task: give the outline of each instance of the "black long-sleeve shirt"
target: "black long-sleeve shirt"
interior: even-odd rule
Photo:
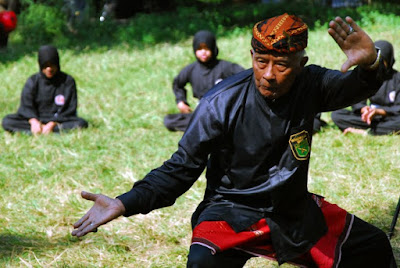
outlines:
[[[377,107],[375,108],[380,108],[386,111],[387,116],[400,116],[400,73],[394,70],[392,75],[390,79],[384,81],[381,87],[376,94],[369,98],[370,102],[370,105]],[[352,106],[354,112],[360,113],[361,108],[367,105],[367,100],[364,100]]]
[[[208,64],[201,63],[197,61],[184,67],[180,72],[174,79],[173,84],[173,90],[176,99],[176,103],[182,101],[188,104],[187,99],[187,91],[185,87],[187,83],[191,84],[193,91],[193,96],[199,99],[201,99],[204,94],[216,84],[226,78],[239,72],[244,70],[244,68],[237,64],[222,60],[215,60]]]
[[[22,91],[20,106],[17,113],[21,116],[27,119],[35,118],[43,122],[47,122],[52,121],[61,123],[77,116],[77,93],[75,80],[69,75],[60,71],[51,79],[46,78],[44,74],[40,72],[37,73],[28,78]]]
[[[255,87],[252,69],[240,73],[221,82],[203,97],[194,113],[191,122],[179,143],[178,150],[163,165],[147,174],[144,179],[136,182],[130,191],[118,197],[126,208],[126,216],[142,213],[147,213],[157,208],[172,205],[178,197],[188,190],[198,178],[206,167],[207,186],[204,198],[191,219],[193,226],[205,220],[226,220],[237,233],[245,229],[262,218],[266,218],[271,230],[272,242],[280,262],[289,260],[307,251],[326,231],[326,225],[320,209],[311,198],[307,188],[308,172],[314,117],[316,113],[334,110],[351,105],[374,94],[382,84],[377,78],[380,71],[367,72],[359,68],[345,74],[313,65],[304,68],[302,72],[297,78],[288,94],[274,101],[266,100]]]

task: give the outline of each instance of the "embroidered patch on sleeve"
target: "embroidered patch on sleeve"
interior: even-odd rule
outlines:
[[[289,143],[293,154],[296,159],[300,160],[304,160],[308,159],[310,152],[311,147],[310,146],[310,141],[309,136],[307,131],[303,130],[303,131],[294,134],[290,136]]]

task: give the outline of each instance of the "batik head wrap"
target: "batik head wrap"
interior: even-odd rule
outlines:
[[[251,44],[256,53],[267,53],[273,51],[281,53],[292,53],[303,50],[307,47],[308,31],[308,26],[297,16],[285,14],[261,21],[255,24],[253,28],[253,36]]]

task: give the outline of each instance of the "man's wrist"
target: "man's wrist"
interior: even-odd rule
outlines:
[[[125,214],[126,210],[125,206],[124,205],[121,200],[117,197],[118,198],[115,198],[117,205],[118,203],[119,210],[119,214],[120,216]]]
[[[364,66],[362,66],[362,68],[368,71],[372,71],[377,69],[378,68],[381,56],[381,50],[378,48],[376,48],[377,52],[377,58],[376,56],[375,62],[370,65]]]

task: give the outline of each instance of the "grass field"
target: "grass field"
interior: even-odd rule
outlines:
[[[150,170],[157,167],[173,153],[182,134],[166,131],[162,122],[165,114],[176,111],[171,85],[173,78],[182,67],[194,60],[190,37],[178,42],[161,42],[151,46],[137,47],[122,42],[111,47],[100,46],[95,49],[71,46],[60,48],[62,70],[74,76],[78,85],[79,103],[79,115],[90,122],[89,129],[64,134],[36,137],[18,134],[13,136],[0,129],[0,267],[185,267],[187,251],[191,239],[190,216],[203,196],[205,181],[203,175],[186,194],[179,198],[174,206],[129,218],[121,218],[104,226],[96,233],[80,239],[71,236],[72,224],[80,218],[92,204],[79,198],[81,190],[106,194],[113,197],[129,190],[134,182],[140,179]],[[314,136],[309,185],[310,191],[323,195],[328,199],[387,232],[399,197],[400,181],[400,136],[368,137],[344,135],[334,126],[327,112],[323,117],[329,124],[323,131]],[[10,58],[10,53],[19,54],[14,60],[0,61],[0,117],[16,112],[19,104],[20,93],[27,77],[38,70],[36,48],[21,54],[13,45],[12,38],[9,50],[0,52],[0,57]],[[307,52],[310,58],[310,62],[338,70],[345,58],[322,26],[311,31]],[[220,52],[219,58],[236,62],[247,68],[251,67],[250,48],[251,29],[245,27],[224,34],[218,41]],[[365,29],[375,39],[386,39],[394,44],[397,61],[394,68],[400,69],[400,41],[397,37],[400,30],[400,20],[396,17],[380,15],[376,24],[368,24]],[[391,241],[398,263],[400,263],[400,222]],[[277,267],[276,262],[254,259],[247,263],[246,267]],[[197,102],[191,99],[193,106]]]

